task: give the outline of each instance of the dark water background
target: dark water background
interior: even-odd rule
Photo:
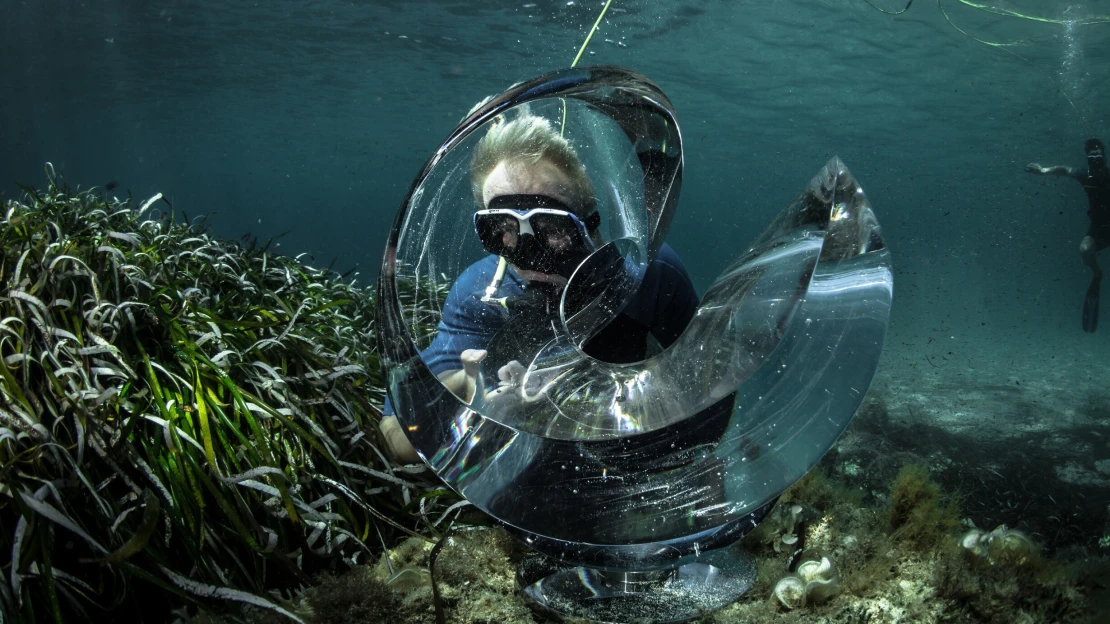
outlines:
[[[1079,310],[1088,277],[1076,250],[1087,225],[1085,196],[1077,183],[1064,179],[1036,178],[1023,172],[1025,163],[1082,165],[1082,139],[1108,131],[1110,24],[1069,26],[991,15],[952,1],[920,1],[902,16],[883,15],[860,0],[657,1],[616,0],[583,62],[621,64],[647,74],[669,94],[678,112],[686,143],[686,181],[669,242],[683,255],[700,291],[832,155],[841,156],[867,190],[896,256],[898,280],[890,348],[923,348],[941,334],[973,351],[985,346],[1071,344],[1106,351],[1109,330],[1089,337],[1080,331]],[[42,187],[44,161],[52,161],[71,183],[89,186],[116,180],[140,199],[162,191],[191,216],[209,213],[215,233],[229,237],[284,235],[280,249],[291,254],[309,252],[318,265],[358,266],[364,282],[373,282],[388,227],[410,183],[427,157],[475,102],[522,79],[568,65],[603,3],[596,1],[270,1],[8,0],[0,17],[0,192],[18,196],[15,180]],[[1078,18],[1110,13],[1110,2],[989,1],[1006,8],[1050,18]],[[941,8],[970,35],[995,42],[1023,42],[1010,53],[970,39],[945,20]],[[901,9],[901,0],[874,0],[886,9]]]

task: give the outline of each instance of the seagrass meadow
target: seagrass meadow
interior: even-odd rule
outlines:
[[[256,240],[225,241],[210,236],[202,222],[174,222],[172,207],[158,195],[143,202],[108,197],[103,190],[71,192],[48,164],[48,187],[5,202],[0,217],[0,492],[0,609],[5,621],[166,621],[172,614],[234,613],[245,605],[297,619],[285,598],[317,576],[376,561],[382,550],[412,536],[433,540],[463,506],[419,466],[397,466],[382,452],[377,424],[385,394],[375,348],[373,290],[273,251]]]

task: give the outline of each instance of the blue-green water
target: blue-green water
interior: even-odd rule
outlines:
[[[920,3],[898,18],[883,15],[861,1],[675,3],[617,0],[582,62],[624,64],[651,77],[671,96],[683,123],[686,159],[684,193],[670,239],[703,289],[730,257],[785,204],[829,156],[839,153],[865,186],[901,259],[900,319],[924,323],[923,313],[906,318],[910,307],[927,306],[946,276],[1008,291],[1005,302],[984,312],[998,323],[1016,302],[1047,323],[1072,307],[1085,276],[1074,251],[1086,220],[1078,185],[1027,177],[1020,168],[1030,160],[1080,164],[1083,137],[1105,129],[1110,28],[1098,25],[1072,28],[987,15],[950,2],[951,18],[980,39],[1028,42],[1015,50],[1032,63],[971,40],[949,25],[933,3]],[[4,99],[0,103],[4,191],[15,194],[14,180],[42,184],[41,164],[49,159],[74,182],[89,185],[116,180],[139,196],[162,191],[191,216],[215,211],[214,226],[223,235],[287,233],[281,246],[348,268],[355,264],[372,280],[387,226],[423,161],[476,101],[525,78],[569,64],[601,5],[597,2],[445,2],[89,3],[45,1],[10,4],[2,22]],[[1062,18],[1065,3],[1024,3],[1026,10]]]
[[[1041,22],[980,11],[954,0],[917,3],[901,16],[884,15],[861,0],[785,0],[678,2],[615,0],[582,62],[624,65],[649,76],[668,93],[678,112],[685,142],[684,188],[668,241],[681,255],[701,292],[831,156],[840,155],[867,191],[896,259],[896,294],[888,347],[874,388],[885,395],[893,417],[973,441],[979,437],[1041,462],[1026,469],[1041,475],[1045,490],[1022,495],[1024,501],[1055,497],[1036,513],[1060,509],[1110,533],[1106,506],[1110,476],[1110,325],[1091,335],[1080,329],[1080,307],[1089,275],[1076,250],[1087,225],[1086,200],[1079,185],[1067,179],[1034,177],[1023,172],[1026,163],[1081,165],[1087,136],[1110,137],[1110,24],[1083,24],[1081,20],[1110,14],[1110,2],[994,2],[995,6],[1064,23]],[[17,196],[16,181],[42,187],[47,160],[73,184],[96,185],[113,180],[140,199],[161,191],[190,216],[212,213],[211,228],[221,236],[277,236],[286,254],[309,253],[318,265],[357,267],[365,284],[375,280],[387,231],[415,173],[473,103],[520,80],[569,65],[603,3],[558,1],[406,2],[174,2],[9,0],[0,19],[0,192]],[[1095,548],[1098,533],[1058,536]],[[989,466],[998,472],[1017,469],[1012,457]],[[974,485],[977,475],[961,473],[949,481]],[[902,2],[875,0],[890,11]],[[1021,45],[995,47],[972,39]]]

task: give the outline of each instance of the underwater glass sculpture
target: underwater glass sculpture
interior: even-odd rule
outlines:
[[[379,286],[379,342],[391,400],[411,444],[446,483],[547,558],[521,569],[527,595],[556,610],[610,621],[634,617],[667,622],[724,606],[749,587],[755,573],[749,563],[722,548],[747,533],[772,507],[779,494],[812,468],[846,427],[872,379],[885,336],[892,290],[890,258],[865,195],[839,159],[830,159],[799,196],[752,242],[707,290],[692,321],[672,345],[637,362],[614,363],[588,355],[583,346],[618,315],[641,286],[646,268],[661,248],[675,210],[682,173],[681,134],[668,98],[648,79],[617,66],[558,71],[515,86],[470,113],[424,166],[398,214],[385,251]],[[593,183],[602,241],[566,280],[556,312],[540,319],[519,315],[489,292],[483,298],[499,328],[481,340],[485,352],[472,394],[452,392],[437,376],[427,351],[433,337],[414,336],[411,320],[418,311],[404,307],[396,292],[400,281],[437,292],[489,253],[478,242],[471,172],[472,150],[489,128],[526,115],[542,117],[575,147]],[[503,400],[507,366],[517,366],[510,387],[513,400]]]

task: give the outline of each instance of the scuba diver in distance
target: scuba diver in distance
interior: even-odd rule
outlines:
[[[1092,280],[1089,286],[1083,308],[1083,330],[1090,333],[1097,330],[1099,294],[1102,272],[1097,263],[1097,253],[1110,245],[1110,172],[1107,168],[1104,143],[1095,137],[1085,142],[1087,166],[1071,168],[1066,166],[1041,167],[1037,162],[1026,165],[1026,171],[1040,175],[1070,176],[1081,183],[1089,199],[1088,215],[1092,221],[1079,249],[1082,260],[1092,270]]]
[[[451,286],[433,343],[420,353],[423,360],[447,388],[464,402],[471,403],[480,385],[478,370],[492,338],[518,314],[557,314],[560,296],[574,270],[592,253],[606,243],[598,230],[602,220],[597,210],[593,186],[573,146],[544,118],[524,113],[513,119],[496,121],[476,145],[470,166],[472,194],[478,210],[473,214],[474,232],[489,255],[466,268]],[[637,362],[647,357],[654,342],[664,349],[677,339],[696,312],[700,300],[678,255],[665,243],[646,270],[640,287],[617,317],[584,344],[582,349],[595,358],[616,363]],[[395,458],[411,463],[420,459],[406,438],[388,401],[380,428]],[[485,395],[512,395],[526,369],[519,361],[512,361],[498,369],[498,388]]]

